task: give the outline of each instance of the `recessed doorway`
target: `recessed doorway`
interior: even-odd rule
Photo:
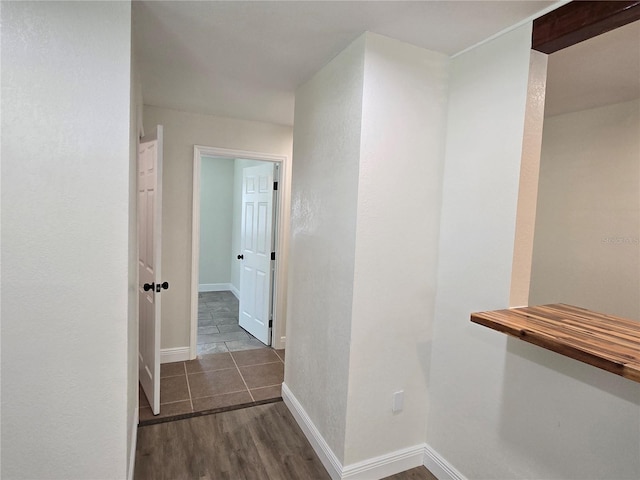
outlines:
[[[280,208],[278,184],[284,165],[284,157],[258,153],[197,146],[194,149],[194,172],[191,317],[191,333],[190,358],[202,355],[262,348],[272,345],[272,335],[277,323],[278,255],[281,239],[279,233]],[[276,348],[284,346],[273,344]]]

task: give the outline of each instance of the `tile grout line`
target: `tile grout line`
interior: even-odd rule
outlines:
[[[254,363],[242,365],[244,367],[250,367],[266,365],[283,363],[279,360],[275,361],[274,361],[259,363]]]
[[[255,400],[239,368],[235,359],[231,353],[230,351],[229,354],[230,355],[243,382],[247,391],[249,394],[252,401],[253,402],[255,402]]]
[[[187,375],[195,375],[222,371],[227,370],[235,368],[234,367],[227,367],[225,368],[217,368],[209,370],[205,370],[193,372]],[[271,362],[259,364],[242,365],[242,367],[254,367],[266,365],[281,364],[283,363],[278,361],[279,362]],[[239,365],[235,364],[236,369],[239,371]],[[170,377],[162,377],[165,378],[172,378]],[[261,388],[260,386],[255,388]],[[175,377],[177,376],[172,376]]]
[[[196,397],[195,400],[199,400],[204,399],[218,397],[244,392],[244,390],[236,390],[228,392],[212,395],[208,395],[203,397]]]
[[[265,388],[270,388],[280,386],[282,385],[282,382],[279,383],[271,385],[264,386],[262,387],[257,387],[253,389],[257,390]]]
[[[194,411],[193,402],[188,376],[189,376],[187,371],[186,362],[183,362],[183,366],[184,368],[187,386],[189,395],[189,399],[191,407],[192,412]]]
[[[173,375],[167,375],[159,377],[162,379],[171,378],[173,378],[178,377],[183,375],[182,372],[181,374]],[[179,363],[183,363],[185,362],[181,362]]]
[[[169,405],[179,403],[181,403],[188,400],[176,400],[174,401],[161,403],[160,405],[162,406],[165,405]],[[150,408],[150,406],[145,406],[143,407],[139,407],[142,408]]]

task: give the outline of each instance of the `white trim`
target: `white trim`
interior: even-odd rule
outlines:
[[[128,480],[133,480],[134,476],[135,464],[136,449],[137,443],[137,434],[139,419],[139,409],[137,405],[134,411],[134,415],[132,425],[129,458],[129,463],[127,477]]]
[[[176,348],[171,348],[161,349],[161,353],[160,364],[170,363],[190,360],[190,347],[178,347]]]
[[[424,460],[423,465],[435,476],[440,480],[467,480],[465,476],[458,471],[458,470],[431,447],[425,443],[424,448]]]
[[[194,360],[197,356],[197,343],[199,271],[200,231],[200,179],[202,156],[225,157],[231,159],[246,159],[280,163],[280,179],[278,193],[279,198],[275,221],[277,226],[275,252],[286,252],[286,241],[284,215],[284,191],[286,187],[284,180],[287,176],[287,156],[240,150],[194,145],[193,170],[192,225],[191,272],[190,342],[189,349],[189,358]],[[280,294],[287,288],[284,282],[285,271],[281,272],[279,266],[281,262],[277,261],[275,265],[275,279],[273,287],[276,304],[273,309],[273,331],[278,331],[279,321],[278,311],[284,311],[284,294]]]
[[[344,468],[300,403],[285,383],[282,383],[282,398],[288,408],[330,476],[334,480],[363,480],[380,479],[423,465],[440,480],[467,480],[464,476],[428,445],[423,443],[349,465]]]
[[[240,293],[239,289],[234,286],[233,284],[229,284],[230,288],[229,289],[239,301],[240,298]]]
[[[194,145],[194,151],[199,152],[201,156],[225,157],[232,159],[241,159],[276,162],[283,162],[286,160],[286,156],[259,152],[214,147],[198,145]]]
[[[381,479],[423,465],[424,461],[424,444],[420,444],[415,446],[403,449],[380,456],[349,465],[343,468],[342,473],[342,479],[357,480]]]
[[[232,285],[229,283],[214,283],[212,284],[199,284],[198,289],[199,292],[207,292],[228,291],[232,291]]]
[[[560,0],[528,17],[496,33],[484,39],[479,42],[460,51],[450,56],[450,58],[454,58],[478,47],[484,44],[488,43],[497,38],[528,23],[532,22],[536,19],[570,2],[572,0]]]
[[[282,398],[325,468],[333,480],[366,480],[383,478],[423,465],[440,480],[468,480],[459,471],[431,447],[425,443],[410,447],[343,467],[335,454],[331,449],[300,403],[285,383],[282,383]]]
[[[292,414],[332,479],[337,480],[341,480],[342,465],[322,436],[304,409],[285,383],[282,383],[282,397],[284,402]]]
[[[190,319],[190,334],[189,353],[190,359],[195,359],[197,355],[198,296],[199,274],[200,229],[200,191],[201,151],[196,145],[194,148],[193,171],[193,184],[192,188],[193,192],[192,203],[192,231],[191,286]]]

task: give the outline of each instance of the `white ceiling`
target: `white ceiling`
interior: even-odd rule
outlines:
[[[545,111],[545,116],[550,116],[627,101],[640,97],[640,20],[549,55]]]
[[[135,1],[133,8],[134,41],[143,87],[143,96],[146,104],[187,111],[289,125],[293,124],[294,90],[364,32],[371,31],[435,51],[453,54],[473,45],[555,3],[551,1],[502,1],[278,1],[239,1],[171,2]]]

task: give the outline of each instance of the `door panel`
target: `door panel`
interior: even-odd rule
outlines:
[[[256,254],[263,256],[269,255],[271,250],[270,239],[270,234],[267,222],[269,221],[268,210],[271,206],[266,204],[265,202],[258,203],[257,229],[256,236],[257,237]]]
[[[160,270],[161,260],[161,218],[162,152],[162,126],[158,126],[156,131],[152,136],[143,138],[140,142],[138,160],[138,236],[139,309],[139,381],[153,411],[157,415],[160,411],[160,330],[161,298],[155,287],[162,283]],[[145,290],[144,285],[154,286]]]
[[[244,228],[244,233],[242,237],[243,243],[243,250],[253,253],[254,251],[254,205],[255,204],[251,203],[244,204],[245,217],[243,222]]]
[[[257,167],[248,167],[243,169],[243,180],[242,209],[243,213],[241,239],[243,262],[241,273],[240,311],[239,320],[240,326],[262,342],[268,345],[270,341],[270,329],[269,322],[271,313],[272,265],[271,256],[273,236],[273,164],[265,164]]]

